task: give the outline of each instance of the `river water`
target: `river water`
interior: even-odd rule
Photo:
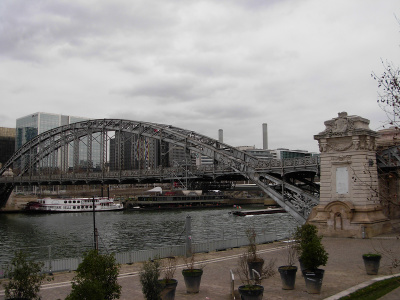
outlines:
[[[205,209],[150,211],[128,211],[100,212],[95,214],[95,221],[99,234],[99,249],[111,252],[120,252],[149,249],[170,245],[184,244],[184,230],[186,217],[190,215],[192,222],[192,238],[194,243],[209,240],[227,239],[245,235],[245,229],[253,226],[258,234],[276,233],[278,238],[285,238],[297,225],[296,220],[287,213],[241,217],[228,214],[235,208],[211,208]],[[93,230],[94,226],[93,213],[30,214],[0,214],[0,265],[9,261],[13,257],[15,249],[22,249],[30,252],[37,259],[47,259],[50,255],[52,259],[61,258],[79,257],[85,251],[93,247]],[[242,209],[248,209],[263,208],[249,206]]]

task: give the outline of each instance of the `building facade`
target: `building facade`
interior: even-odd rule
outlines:
[[[258,149],[254,147],[256,146],[240,146],[236,148],[239,150],[244,151],[250,154],[251,155],[255,156],[260,159],[272,159],[273,157],[273,153],[272,155],[271,150],[265,149]]]
[[[169,152],[169,143],[127,132],[115,132],[115,136],[111,137],[110,142],[110,171],[121,170],[147,169],[151,168],[166,167],[170,166],[170,160],[178,159],[176,156],[176,151],[173,149]]]
[[[292,150],[284,148],[279,148],[275,150],[270,150],[271,154],[272,154],[273,158],[280,159],[288,159],[295,158],[310,157],[314,154],[305,150]]]
[[[24,144],[40,134],[57,127],[88,120],[88,118],[40,112],[38,112],[16,119],[16,127],[15,150],[18,150]],[[97,143],[93,143],[92,148],[92,161],[88,162],[87,143],[87,137],[84,137],[79,140],[79,145],[73,145],[74,141],[53,157],[55,161],[52,167],[56,168],[60,168],[64,170],[67,168],[76,167],[78,162],[79,167],[83,169],[99,167],[99,153],[101,146]],[[17,165],[18,168],[29,163],[29,157],[25,155]],[[92,140],[99,140],[98,138],[99,134],[93,134]]]
[[[0,167],[8,161],[11,157],[15,151],[15,145],[16,129],[14,128],[10,128],[0,127]]]

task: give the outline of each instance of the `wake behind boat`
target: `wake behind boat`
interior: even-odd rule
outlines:
[[[47,213],[66,212],[93,212],[93,201],[94,203],[95,211],[106,211],[123,210],[123,204],[115,203],[113,198],[101,197],[96,197],[94,198],[78,198],[58,199],[48,198],[38,199],[37,201],[29,202],[26,206],[25,211],[32,212],[43,212]]]

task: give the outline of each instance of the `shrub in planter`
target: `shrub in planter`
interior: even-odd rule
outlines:
[[[297,270],[297,266],[294,265],[296,256],[296,250],[295,246],[296,246],[295,240],[291,239],[287,241],[286,248],[286,255],[287,261],[286,265],[280,266],[278,270],[280,274],[282,283],[282,289],[286,290],[290,290],[294,289]]]
[[[187,293],[191,293],[191,294],[200,292],[199,291],[200,285],[203,272],[203,270],[201,269],[186,269],[182,270],[182,275],[183,275]]]
[[[281,266],[278,268],[278,272],[280,273],[282,284],[282,289],[287,290],[292,290],[295,288],[295,284],[297,269],[298,269],[297,266],[292,266],[284,265],[286,266]]]
[[[198,293],[199,291],[201,280],[203,274],[203,270],[204,266],[199,266],[198,264],[195,268],[195,256],[194,251],[191,251],[191,255],[189,260],[186,260],[186,268],[182,270],[182,275],[183,275],[187,293]]]
[[[316,226],[309,224],[305,224],[298,228],[295,234],[295,238],[297,242],[296,250],[297,250],[300,260],[304,267],[303,274],[306,282],[307,292],[314,294],[319,294],[321,289],[322,282],[324,271],[323,269],[319,269],[319,266],[325,266],[329,257],[321,241],[322,237],[317,235],[318,230],[317,230]]]
[[[264,261],[265,260],[257,255],[256,233],[255,229],[253,228],[248,228],[246,231],[246,235],[248,239],[249,243],[247,250],[247,263],[249,270],[255,270],[259,273],[261,273],[263,269]],[[253,272],[249,271],[251,272],[249,274],[251,279],[253,279]]]
[[[163,271],[164,275],[163,279],[159,279],[160,284],[161,282],[162,290],[160,295],[162,300],[173,300],[175,299],[175,295],[176,289],[178,282],[174,277],[173,279],[176,268],[176,261],[175,257],[167,257],[163,262]]]
[[[161,300],[161,292],[163,288],[159,280],[161,272],[161,261],[157,260],[150,260],[143,263],[142,268],[140,272],[140,282],[142,286],[142,291],[144,295],[147,300]]]
[[[295,235],[296,245],[295,243],[295,248],[298,256],[304,266],[305,269],[309,270],[316,269],[320,266],[325,266],[327,262],[328,258],[328,254],[322,244],[322,236],[318,236],[318,231],[315,225],[308,224],[304,224],[303,226],[297,228]]]
[[[363,259],[367,275],[377,275],[378,273],[379,267],[380,265],[381,255],[376,253],[370,253],[366,254],[363,254]]]
[[[258,300],[263,298],[263,294],[264,288],[261,284],[262,280],[271,277],[275,274],[275,260],[270,260],[267,266],[264,266],[260,273],[257,270],[255,276],[250,276],[251,271],[248,266],[248,253],[244,253],[239,257],[238,266],[237,272],[241,281],[242,281],[242,285],[237,288],[243,300]]]

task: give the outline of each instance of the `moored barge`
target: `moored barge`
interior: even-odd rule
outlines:
[[[221,195],[158,195],[156,196],[152,195],[147,196],[139,196],[136,200],[131,202],[131,209],[137,210],[150,209],[169,209],[192,208],[205,208],[214,207],[231,206],[227,202],[225,196]]]
[[[266,208],[268,209],[254,210],[239,210],[231,211],[230,213],[234,215],[241,216],[260,215],[267,214],[282,213],[286,213],[286,211],[282,208]]]

